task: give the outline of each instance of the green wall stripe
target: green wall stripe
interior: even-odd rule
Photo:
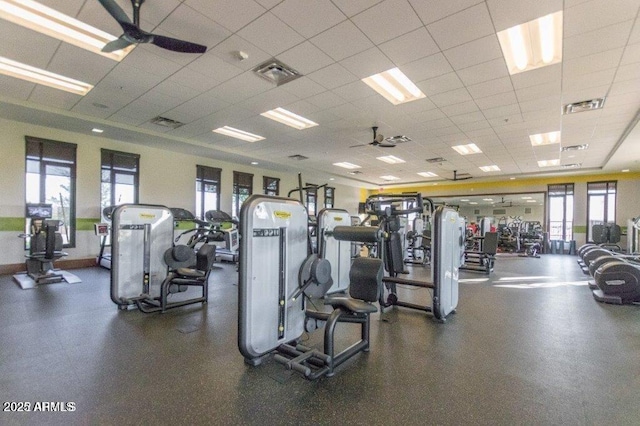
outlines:
[[[76,221],[76,230],[81,231],[94,231],[94,224],[96,223],[100,223],[100,218],[77,218]]]
[[[24,217],[0,217],[0,231],[6,231],[11,232],[15,231],[20,232],[24,232],[25,226],[25,221]]]
[[[573,232],[575,233],[579,233],[586,234],[587,230],[587,226],[581,225],[576,225],[574,226],[573,227]]]

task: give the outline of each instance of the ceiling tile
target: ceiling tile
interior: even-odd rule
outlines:
[[[473,101],[469,101],[458,104],[451,105],[440,108],[442,112],[444,112],[447,116],[451,117],[463,114],[474,112],[478,110],[477,104]]]
[[[472,99],[469,93],[466,88],[461,88],[450,91],[438,94],[431,96],[430,98],[438,107],[442,107],[455,104],[459,104],[463,102],[471,101]]]
[[[394,65],[376,46],[366,51],[340,61],[340,64],[346,69],[361,79],[394,68]]]
[[[510,105],[518,102],[518,99],[516,97],[515,92],[511,91],[477,99],[475,101],[479,108],[483,110],[497,107],[501,106]]]
[[[328,89],[332,89],[358,80],[358,78],[339,64],[334,64],[314,72],[308,75],[309,78]]]
[[[158,28],[154,29],[153,32],[163,35],[167,35],[192,42],[207,46],[209,48],[213,47],[231,35],[230,31],[189,7],[182,3],[168,16],[162,20]]]
[[[214,55],[230,64],[246,71],[251,69],[271,58],[271,55],[263,51],[251,43],[240,37],[234,34],[208,51],[207,55]],[[239,50],[245,52],[249,57],[243,60],[239,55]]]
[[[302,77],[285,84],[280,88],[291,93],[295,95],[300,98],[306,98],[323,92],[327,89],[307,77]]]
[[[395,38],[418,28],[423,25],[420,20],[407,0],[386,0],[376,5],[353,17],[352,20],[374,43],[379,44]],[[381,21],[385,24],[380,25]]]
[[[360,80],[338,87],[332,90],[339,96],[348,101],[356,100],[372,96],[377,96],[377,94],[372,91],[370,87]]]
[[[350,21],[345,21],[309,40],[314,44],[335,60],[338,61],[373,47],[371,41]],[[345,40],[349,41],[347,44]]]
[[[398,66],[439,52],[439,49],[424,26],[418,29],[389,41],[380,45],[379,48]]]
[[[486,62],[490,60],[503,57],[502,52],[497,37],[493,34],[447,50],[443,52],[446,57],[454,69],[458,70],[466,68]]]
[[[309,38],[345,20],[346,16],[335,6],[328,0],[285,0],[270,11],[292,28],[305,37]]]
[[[440,76],[419,82],[417,85],[426,96],[430,96],[463,87],[464,86],[455,72],[451,72]]]
[[[466,87],[473,98],[482,98],[488,96],[494,95],[500,93],[513,91],[513,88],[510,77],[504,77],[477,84]]]
[[[59,46],[62,45],[60,41],[36,32],[27,29],[21,26],[2,20],[2,25],[0,25],[0,52],[0,56],[32,66],[45,69]],[[33,54],[37,51],[37,55]]]
[[[410,78],[414,82],[418,82],[449,73],[453,70],[442,53],[439,53],[434,55],[414,61],[403,66],[401,69],[406,76]]]
[[[476,4],[483,2],[482,0],[450,0],[446,1],[438,0],[409,0],[411,4],[425,25],[442,19],[446,17],[464,10]]]
[[[561,83],[559,80],[554,82],[541,84],[542,85],[531,86],[526,88],[518,89],[516,92],[519,101],[527,101],[561,94]]]
[[[592,1],[581,3],[573,7],[565,9],[563,18],[564,22],[564,36],[565,38],[580,34],[611,25],[626,21],[631,17],[637,15],[639,6],[637,2],[633,1],[617,0],[592,0]]]
[[[308,41],[306,41],[278,55],[278,59],[297,70],[303,74],[307,74],[334,63],[334,60],[320,50]]]
[[[621,61],[621,65],[623,65],[640,62],[640,43],[631,45],[627,45],[624,51],[623,56]]]
[[[562,74],[562,63],[540,68],[524,72],[511,76],[514,88],[519,89],[556,81],[560,81]]]
[[[599,90],[603,88],[604,92],[602,96],[608,92],[608,88],[612,83],[615,76],[615,67],[610,69],[577,76],[570,79],[567,78],[563,79],[563,95],[575,91],[587,90],[595,88]]]
[[[254,96],[238,104],[241,107],[249,111],[259,114],[297,101],[299,99],[295,95],[285,90],[281,87],[276,87],[272,89]]]
[[[46,70],[65,76],[80,80],[90,84],[96,84],[118,63],[112,60],[66,43],[61,43],[55,55],[50,62]]]
[[[441,49],[445,50],[495,33],[495,31],[485,4],[485,2],[477,5],[443,19],[434,23],[428,25],[427,28],[434,39]]]
[[[303,37],[284,23],[271,13],[266,13],[240,30],[237,34],[259,48],[273,56],[277,55],[304,41]]]
[[[495,126],[493,120],[500,120],[502,125],[513,122],[511,117],[520,115],[520,108],[518,104],[512,104],[510,105],[502,106],[494,108],[483,110],[483,113],[488,120]],[[506,118],[508,121],[504,121]]]
[[[612,49],[621,48],[626,45],[633,22],[633,19],[628,21],[606,27],[593,31],[570,37],[564,38],[563,53],[563,60],[565,61],[576,58],[590,55]]]
[[[341,9],[344,14],[350,17],[355,15],[381,2],[383,0],[332,0],[333,3]]]
[[[561,10],[563,9],[563,0],[538,0],[534,1],[524,0],[487,0],[487,4],[497,32],[538,18]]]
[[[272,8],[281,2],[283,0],[256,0],[259,4],[268,9],[270,9]]]
[[[471,85],[509,75],[504,58],[499,59],[496,59],[477,65],[457,71],[457,74],[463,83],[467,85]]]
[[[564,80],[586,74],[590,74],[599,71],[614,68],[618,65],[622,56],[623,48],[619,48],[590,55],[564,61],[563,72],[563,80]]]
[[[265,12],[265,8],[257,3],[253,0],[185,0],[184,3],[221,25],[233,32],[237,31],[257,18]]]
[[[41,85],[35,85],[35,86],[29,97],[29,102],[34,102],[63,110],[70,110],[77,103],[81,100],[81,96],[75,94],[60,90]]]
[[[630,80],[635,80],[640,74],[640,63],[631,63],[633,64],[623,65],[618,68],[615,78],[615,82],[618,82]]]
[[[215,96],[211,93],[207,92],[182,104],[181,105],[166,112],[165,117],[185,123],[189,123],[223,109],[230,105],[224,101],[223,101]]]
[[[187,68],[196,72],[206,77],[210,84],[219,84],[243,73],[242,69],[228,63],[216,56],[208,53],[201,56],[189,64]]]
[[[320,94],[307,98],[306,101],[322,109],[327,109],[341,105],[348,102],[342,98],[330,91],[327,91]]]

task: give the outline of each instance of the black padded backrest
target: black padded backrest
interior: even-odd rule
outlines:
[[[484,236],[483,245],[483,253],[490,255],[494,255],[497,253],[498,243],[498,232],[486,232]]]
[[[592,239],[595,244],[601,244],[607,242],[607,236],[608,238],[606,227],[601,224],[597,224],[592,226]]]
[[[352,298],[362,300],[368,302],[373,302],[377,301],[382,287],[383,269],[383,264],[382,259],[361,257],[354,259],[349,275],[350,280],[349,293]]]
[[[203,244],[198,251],[196,255],[196,269],[202,271],[208,272],[211,268],[215,259],[216,255],[216,246],[211,244]]]
[[[402,249],[402,242],[400,234],[396,232],[390,234],[384,243],[385,252],[384,254],[385,262],[385,267],[390,274],[403,272],[404,268],[404,257]]]
[[[613,244],[620,242],[621,236],[621,229],[619,225],[615,224],[611,224],[610,226],[609,224],[609,229],[608,242],[611,243],[615,243]]]

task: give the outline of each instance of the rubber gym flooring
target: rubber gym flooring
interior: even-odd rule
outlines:
[[[119,311],[109,298],[109,271],[97,268],[73,271],[83,279],[82,284],[49,284],[33,290],[20,290],[9,275],[0,277],[0,391],[4,410],[7,402],[40,402],[75,402],[75,412],[0,412],[2,425],[254,424],[419,425],[602,425],[636,425],[640,423],[640,307],[604,305],[594,301],[574,256],[544,255],[539,259],[508,256],[498,258],[493,275],[462,271],[458,311],[444,324],[435,323],[427,314],[398,307],[373,315],[371,352],[358,355],[340,367],[336,376],[311,383],[270,361],[256,368],[245,365],[237,347],[237,279],[234,265],[225,264],[211,273],[209,305],[179,308],[165,314],[144,314],[136,310]],[[339,324],[339,347],[358,338],[358,325]],[[400,299],[427,302],[425,289],[403,289]],[[321,347],[322,331],[305,337],[308,345]],[[416,265],[411,268],[413,277],[427,276],[428,270]]]

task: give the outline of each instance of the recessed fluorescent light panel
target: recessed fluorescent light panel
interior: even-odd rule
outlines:
[[[97,133],[103,133],[104,131],[103,129],[95,128],[94,129],[93,127],[92,132]]]
[[[212,130],[213,132],[231,137],[249,142],[254,142],[266,139],[264,137],[231,127],[225,126],[220,128]]]
[[[380,176],[380,178],[384,180],[389,181],[399,180],[401,178],[396,177],[392,175],[386,175],[384,176]]]
[[[2,57],[0,57],[0,74],[2,74],[58,89],[83,96],[87,94],[93,87],[92,85],[76,80],[56,74]]]
[[[117,61],[121,61],[135,46],[133,45],[121,50],[109,53],[101,51],[105,44],[117,39],[116,37],[48,7],[31,0],[0,0],[0,17],[4,19],[29,29],[66,42]]]
[[[438,175],[432,172],[420,172],[416,174],[426,178],[435,177],[439,176]]]
[[[387,156],[377,157],[378,160],[385,162],[389,164],[394,164],[405,163],[406,161],[400,158],[396,157],[392,155]]]
[[[482,152],[478,146],[477,146],[473,143],[470,144],[453,146],[452,149],[453,149],[461,155],[467,155],[471,154],[482,153]]]
[[[545,167],[556,166],[560,165],[560,159],[554,159],[552,160],[542,160],[538,161],[538,166],[541,167]]]
[[[630,169],[625,169],[621,170],[621,172],[626,173],[630,171]]]
[[[570,151],[583,150],[588,149],[589,144],[581,144],[579,145],[574,145],[570,146],[562,147],[561,151],[566,152],[566,151]]]
[[[522,196],[521,199],[526,200],[530,200],[533,198],[529,196]]]
[[[492,165],[488,166],[483,166],[479,167],[483,172],[487,172],[500,171],[500,168],[496,165]]]
[[[470,200],[468,199],[460,199],[461,202],[467,202]]]
[[[487,198],[483,199],[483,201],[493,201],[493,199],[491,198]]]
[[[511,75],[562,62],[562,37],[563,15],[562,10],[522,24],[512,27],[497,33],[504,57]]]
[[[390,102],[395,105],[401,104],[419,99],[425,98],[425,94],[401,71],[397,67],[386,71],[363,79],[361,80]]]
[[[289,111],[283,108],[276,108],[276,109],[265,112],[260,115],[271,119],[294,128],[301,130],[319,125],[314,122],[296,114]]]
[[[558,143],[560,143],[560,131],[556,131],[552,132],[545,133],[532,135],[529,136],[530,140],[532,146],[537,146],[548,145]]]
[[[339,162],[337,163],[333,163],[333,165],[347,169],[354,169],[361,168],[361,166],[357,165],[347,162]]]
[[[530,203],[535,203],[538,201],[534,200],[528,200],[525,202]]]
[[[477,202],[469,202],[470,205],[476,205],[479,203]]]

